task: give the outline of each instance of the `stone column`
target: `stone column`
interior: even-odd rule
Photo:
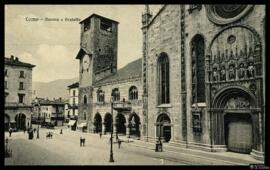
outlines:
[[[129,138],[130,136],[130,132],[129,123],[125,123],[126,129],[126,137]]]
[[[102,122],[102,134],[104,134],[105,136],[106,131],[106,127],[105,122]]]

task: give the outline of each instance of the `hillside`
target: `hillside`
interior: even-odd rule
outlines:
[[[33,92],[33,98],[37,97],[46,98],[50,99],[62,97],[60,98],[64,99],[68,99],[68,93],[67,86],[72,84],[78,81],[78,77],[70,79],[62,79],[56,80],[49,82],[33,82],[33,88],[32,86]]]

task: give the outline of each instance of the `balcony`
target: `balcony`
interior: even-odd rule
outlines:
[[[113,103],[113,107],[115,110],[122,111],[131,111],[132,107],[132,104],[130,102],[116,101]]]

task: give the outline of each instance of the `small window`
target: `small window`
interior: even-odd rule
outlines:
[[[6,80],[4,85],[5,87],[5,89],[8,89],[8,82]]]
[[[87,19],[84,23],[84,31],[86,31],[90,29],[90,19]]]
[[[19,84],[19,90],[24,90],[24,84],[25,83],[21,82]]]
[[[8,75],[8,71],[9,70],[5,69],[5,74],[6,78]]]
[[[75,98],[73,98],[73,105],[75,105]]]
[[[109,31],[107,32],[112,32],[112,23],[110,21],[103,19],[101,19],[100,28],[102,30]]]
[[[18,94],[19,99],[19,103],[24,103],[24,98],[25,94]]]
[[[84,111],[84,120],[86,120],[86,113]]]
[[[19,78],[24,78],[25,77],[24,72],[25,71],[20,71],[20,74]]]
[[[84,104],[87,104],[87,96],[85,94],[84,99]]]
[[[77,91],[73,90],[73,96],[76,96],[76,92]]]

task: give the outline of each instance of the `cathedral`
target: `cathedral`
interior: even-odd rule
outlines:
[[[224,152],[229,151],[249,154],[258,159],[264,160],[265,142],[265,25],[265,5],[208,5],[194,4],[192,5],[165,5],[153,16],[148,5],[145,6],[145,10],[142,16],[142,29],[143,41],[142,58],[132,62],[118,70],[117,63],[118,24],[119,22],[94,14],[80,22],[81,26],[81,38],[80,49],[76,57],[80,64],[79,87],[79,116],[78,123],[92,133],[107,133],[113,130],[114,134],[151,142],[160,140],[164,143],[178,147],[192,148],[212,152]]]

